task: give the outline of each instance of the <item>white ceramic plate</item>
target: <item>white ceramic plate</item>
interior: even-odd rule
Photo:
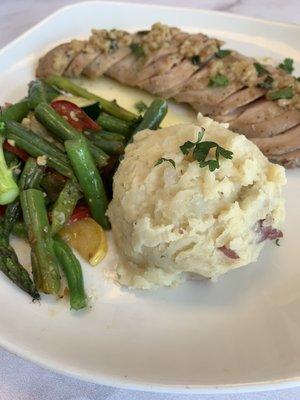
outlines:
[[[299,238],[300,214],[299,209],[300,187],[300,170],[287,171],[288,183],[285,190],[287,215],[282,246],[268,245],[257,263],[228,274],[215,283],[204,281],[187,282],[176,289],[163,289],[153,292],[127,291],[113,284],[102,272],[115,263],[113,246],[104,263],[96,269],[83,264],[87,290],[91,298],[92,308],[87,312],[70,312],[66,301],[43,300],[40,304],[34,304],[2,275],[0,281],[0,344],[13,352],[53,369],[85,379],[109,385],[143,389],[188,392],[214,392],[254,390],[293,386],[300,383],[300,293]],[[88,2],[65,8],[45,20],[5,48],[0,53],[0,103],[16,100],[26,94],[26,84],[33,78],[35,64],[39,56],[55,44],[69,38],[87,36],[91,27],[135,29],[144,28],[158,20],[193,31],[199,30],[226,40],[231,47],[257,57],[269,56],[278,61],[291,56],[300,67],[299,27],[207,11],[107,2]],[[28,264],[28,249],[23,243],[16,243],[22,261]]]

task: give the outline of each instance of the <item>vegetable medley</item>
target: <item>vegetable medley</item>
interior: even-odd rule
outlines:
[[[2,108],[0,116],[0,270],[14,283],[36,300],[41,298],[39,292],[59,296],[61,292],[61,272],[65,275],[69,291],[71,308],[77,310],[87,307],[87,297],[85,291],[81,266],[72,250],[76,249],[80,255],[94,265],[100,262],[106,254],[107,246],[104,230],[111,229],[106,213],[107,206],[112,194],[112,177],[127,143],[131,141],[133,134],[143,129],[157,129],[167,112],[167,104],[165,100],[155,99],[150,106],[137,107],[139,114],[135,114],[121,107],[114,101],[109,101],[89,92],[66,78],[56,76],[52,76],[43,81],[38,80],[30,83],[27,97],[15,104]],[[31,274],[21,265],[10,241],[10,234],[27,239],[31,248]],[[73,95],[84,99],[82,107],[76,106]]]

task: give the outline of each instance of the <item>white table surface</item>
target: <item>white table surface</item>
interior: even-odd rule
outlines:
[[[122,400],[184,400],[188,399],[215,400],[277,400],[288,399],[295,400],[300,398],[300,388],[270,392],[239,394],[213,395],[178,395],[137,392],[112,388],[84,382],[48,371],[32,363],[15,356],[0,348],[0,400]],[[300,24],[300,0],[146,0],[142,1],[136,0],[130,0],[134,2],[145,2],[168,5],[211,9],[224,11],[280,21],[296,23]],[[0,0],[0,48],[6,44],[48,15],[64,5],[78,2],[73,0]]]

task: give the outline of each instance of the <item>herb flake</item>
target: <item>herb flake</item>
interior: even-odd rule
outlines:
[[[190,152],[190,150],[196,146],[202,139],[205,131],[203,127],[202,130],[198,132],[198,137],[196,142],[194,143],[190,141],[185,142],[181,147],[180,145],[180,149],[183,154],[186,155]]]
[[[223,58],[231,54],[231,50],[227,49],[219,49],[215,54],[215,56],[222,59]]]
[[[201,59],[199,55],[195,55],[191,57],[191,63],[196,66],[200,66],[201,64]]]
[[[279,64],[278,67],[283,70],[290,74],[294,71],[294,68],[293,63],[294,63],[293,59],[289,58],[285,58],[282,63]]]
[[[227,76],[220,74],[216,74],[214,77],[210,78],[208,85],[210,87],[224,87],[228,85],[229,84],[229,80]]]
[[[269,72],[269,71],[261,64],[257,62],[253,62],[255,63],[253,64],[256,70],[258,76],[262,76],[270,73]]]
[[[279,247],[280,247],[280,239],[276,239],[275,241],[275,245]]]
[[[154,165],[155,166],[157,166],[163,163],[163,162],[167,162],[171,163],[171,164],[175,169],[176,167],[176,165],[174,160],[172,159],[170,159],[162,157],[158,159]]]
[[[274,80],[272,76],[270,75],[268,75],[264,80],[264,81],[259,83],[257,86],[260,87],[264,89],[271,90],[273,88],[273,84]]]
[[[194,159],[198,161],[199,167],[202,168],[208,166],[210,171],[212,172],[220,167],[219,160],[220,156],[227,159],[232,159],[234,153],[228,150],[227,150],[220,146],[216,143],[212,141],[205,141],[201,142],[204,134],[204,129],[198,133],[198,140],[194,143],[190,141],[185,142],[180,148],[183,154],[186,155],[193,149],[193,155]],[[207,160],[210,150],[215,148],[215,159],[211,159]]]
[[[293,88],[291,87],[288,87],[280,89],[271,91],[267,93],[267,98],[271,100],[286,99],[291,99],[294,95]]]
[[[138,57],[144,56],[145,55],[143,47],[140,44],[136,43],[132,43],[130,46],[131,49],[134,54]]]
[[[141,100],[142,101],[137,101],[139,102],[135,103],[135,107],[139,113],[141,113],[145,112],[148,108],[148,106]]]

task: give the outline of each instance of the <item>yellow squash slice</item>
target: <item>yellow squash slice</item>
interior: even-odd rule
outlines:
[[[59,235],[72,247],[77,250],[79,254],[93,266],[97,265],[105,256],[107,252],[107,241],[105,233],[101,226],[93,219],[88,217],[88,218],[81,219],[71,224],[64,227],[59,231]]]

